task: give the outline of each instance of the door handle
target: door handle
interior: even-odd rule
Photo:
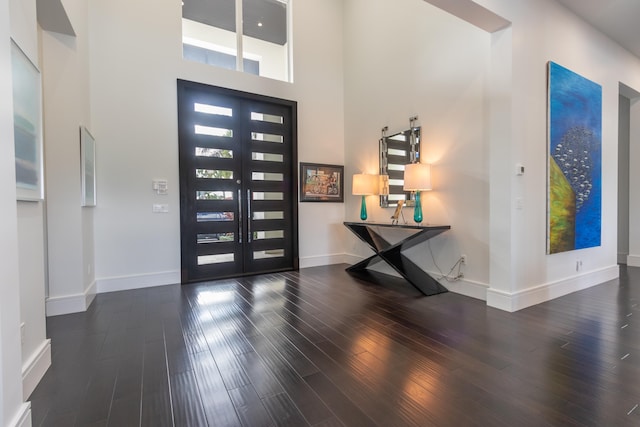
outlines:
[[[237,189],[238,195],[237,194],[238,205],[238,243],[242,243],[242,223],[243,219],[242,212],[242,203],[241,198],[242,194],[241,189]]]
[[[247,188],[247,228],[248,234],[247,239],[249,243],[252,241],[251,228],[251,220],[252,222],[251,213],[251,190]]]

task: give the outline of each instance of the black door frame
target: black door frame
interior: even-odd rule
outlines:
[[[178,134],[179,142],[189,137],[188,130],[181,125],[180,114],[180,106],[181,90],[191,90],[212,93],[219,96],[236,98],[242,101],[251,101],[275,104],[289,109],[291,114],[291,159],[287,191],[292,195],[291,210],[292,225],[291,229],[292,253],[292,265],[285,269],[281,268],[256,272],[248,272],[217,276],[214,279],[221,279],[227,277],[238,277],[278,271],[299,270],[298,192],[297,185],[298,169],[297,148],[297,102],[278,98],[195,82],[177,79],[178,119]],[[187,180],[180,178],[180,194],[181,265],[181,279],[182,283],[198,282],[211,279],[191,278],[188,271],[185,267],[184,256],[186,248],[190,243],[184,235],[183,224],[186,219],[184,216],[188,210],[183,208],[189,204]],[[180,173],[182,173],[187,152],[183,154],[183,150],[189,148],[179,143],[179,151]]]

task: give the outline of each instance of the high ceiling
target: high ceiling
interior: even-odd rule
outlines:
[[[637,21],[640,17],[640,0],[556,0],[595,27],[638,57],[640,57],[640,26]]]
[[[640,0],[556,0],[635,55],[640,57],[640,25],[636,22],[640,17]],[[283,45],[287,41],[286,30],[286,7],[281,0],[243,0],[244,19],[243,23],[245,35]],[[234,4],[236,0],[184,0],[183,15],[186,18],[235,32]],[[435,5],[443,1],[426,0]]]

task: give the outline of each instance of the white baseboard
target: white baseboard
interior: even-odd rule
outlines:
[[[26,361],[22,367],[23,398],[25,401],[29,397],[48,369],[51,365],[51,339],[46,339],[39,347]]]
[[[97,285],[96,287],[97,293],[103,293],[160,286],[175,284],[181,283],[180,271],[169,271],[165,272],[115,277],[97,279]]]
[[[328,265],[339,264],[347,262],[345,261],[346,255],[344,254],[329,254],[329,255],[302,257],[299,260],[299,268],[305,268]]]
[[[626,266],[627,262],[628,254],[626,253],[618,253],[617,259],[617,263],[620,264],[625,264]]]
[[[487,305],[496,308],[509,312],[513,312],[569,294],[578,291],[615,279],[619,277],[619,266],[615,265],[557,281],[533,287],[513,293],[509,293],[491,288],[487,289]]]
[[[640,256],[636,255],[627,255],[626,264],[630,267],[640,267]]]
[[[7,426],[10,427],[32,427],[31,410],[31,402],[24,402],[20,407],[18,412],[10,422]]]
[[[45,304],[46,317],[61,315],[86,311],[87,307],[87,299],[85,294],[77,294],[75,295],[69,295],[58,297],[47,297]]]
[[[102,293],[126,290],[136,289],[180,283],[180,273],[176,271],[141,275],[137,275],[98,279],[87,288],[83,294],[68,295],[55,297],[49,297],[46,301],[46,316],[53,316],[86,311],[95,298],[97,293]]]
[[[451,282],[440,281],[449,291],[455,293],[485,301],[487,300],[487,292],[489,288],[489,285],[480,282],[463,279]],[[434,277],[438,276],[431,273]]]
[[[95,298],[97,292],[97,288],[96,281],[94,280],[85,291],[85,304],[87,308],[89,307]]]
[[[351,254],[342,254],[343,259],[343,263],[351,264],[352,265],[364,260],[365,259],[364,257]]]
[[[78,294],[50,297],[46,298],[45,305],[46,315],[47,317],[61,315],[86,311],[95,298],[96,292],[96,283],[94,280],[82,294]]]

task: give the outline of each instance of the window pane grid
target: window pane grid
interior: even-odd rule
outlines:
[[[196,169],[196,178],[213,179],[233,179],[233,171],[227,170],[200,169]]]
[[[279,143],[283,143],[285,138],[281,135],[262,133],[252,132],[251,136],[253,141],[268,142]]]
[[[287,0],[218,0],[214,2],[191,0],[182,0],[182,33],[183,59],[188,60],[289,82],[293,81],[290,71],[291,54],[288,25],[290,20],[290,8]]]
[[[285,256],[285,252],[284,249],[269,249],[271,250],[254,251],[253,254],[253,258],[257,260],[258,259],[280,258]]]
[[[220,233],[198,234],[197,237],[197,244],[205,244],[223,242],[234,242],[234,232],[229,232],[227,233]]]
[[[197,212],[196,217],[198,222],[219,222],[234,221],[234,212]]]
[[[231,191],[196,191],[196,200],[233,200],[234,193]]]
[[[194,103],[194,111],[203,113],[207,114],[227,116],[228,117],[233,117],[233,110],[230,108],[213,105],[198,103]]]
[[[284,157],[282,154],[266,153],[256,152],[252,152],[252,160],[258,161],[271,162],[276,162],[281,163],[284,161]]]
[[[223,254],[209,255],[198,256],[197,261],[199,265],[204,265],[224,263],[234,262],[235,258],[234,253],[227,253]]]
[[[195,125],[194,130],[195,134],[201,135],[225,137],[229,138],[233,137],[233,130],[229,129],[213,127],[200,125]]]
[[[233,152],[232,150],[213,148],[199,147],[195,147],[195,155],[198,157],[226,158],[230,159],[233,158]]]

